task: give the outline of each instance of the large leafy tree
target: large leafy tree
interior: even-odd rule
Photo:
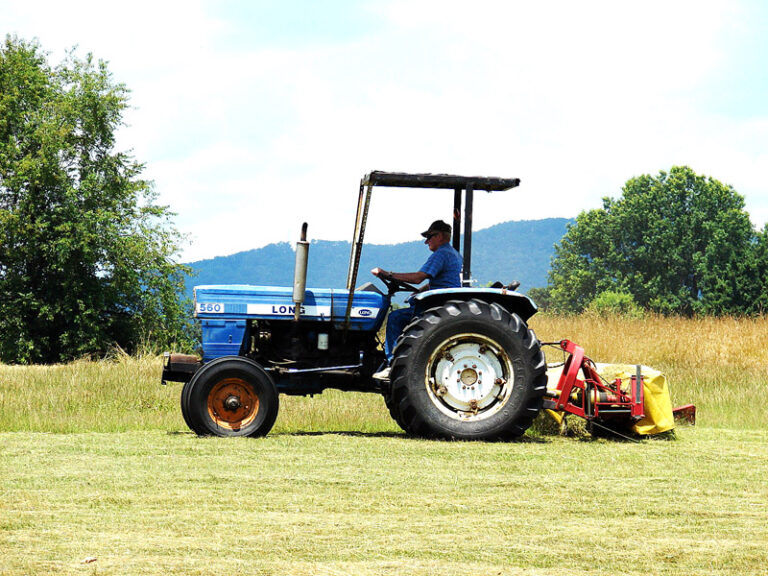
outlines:
[[[762,287],[757,278],[761,271],[760,250],[765,251],[765,238],[758,237],[744,208],[744,200],[733,188],[709,177],[698,175],[688,167],[674,167],[668,172],[660,172],[658,176],[644,175],[627,181],[620,199],[604,198],[602,208],[581,213],[556,248],[549,279],[553,307],[568,311],[581,311],[597,296],[608,291],[632,295],[637,304],[660,313],[691,314],[737,314],[755,312],[761,305]]]
[[[186,308],[178,299],[186,269],[174,262],[181,237],[172,224],[169,209],[155,204],[156,196],[149,182],[140,178],[143,168],[129,153],[115,151],[115,135],[128,104],[128,89],[114,81],[104,62],[69,54],[62,64],[52,68],[38,44],[8,36],[0,49],[0,360],[7,362],[56,362],[100,352],[115,344],[132,351],[138,344],[153,343],[161,346],[186,339]]]

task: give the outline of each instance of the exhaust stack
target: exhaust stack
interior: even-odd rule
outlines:
[[[300,240],[296,244],[296,254],[294,278],[293,299],[295,304],[294,321],[298,322],[301,312],[301,307],[305,300],[306,282],[308,259],[309,243],[306,238],[308,224],[305,222],[302,227]]]

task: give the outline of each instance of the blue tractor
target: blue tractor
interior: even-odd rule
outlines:
[[[472,288],[470,265],[473,199],[475,190],[506,191],[519,185],[519,179],[426,174],[413,174],[373,171],[361,179],[356,220],[345,289],[305,288],[309,244],[306,240],[306,223],[297,246],[294,286],[207,285],[195,287],[195,315],[202,324],[202,357],[166,353],[161,381],[182,381],[181,411],[189,428],[200,435],[235,436],[262,436],[269,432],[278,416],[279,394],[312,395],[329,388],[382,394],[393,419],[409,434],[422,437],[454,439],[508,439],[522,435],[541,409],[546,389],[546,364],[540,343],[526,322],[537,310],[536,305],[512,285],[492,288]],[[419,291],[413,286],[396,280],[384,280],[386,294],[369,282],[356,288],[371,195],[375,187],[446,189],[454,192],[453,246],[463,255],[462,288]],[[386,362],[378,334],[386,318],[394,294],[409,290],[417,314],[398,339],[389,379],[377,380],[373,376]],[[463,200],[463,253],[461,248]]]

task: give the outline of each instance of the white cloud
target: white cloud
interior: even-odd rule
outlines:
[[[272,44],[254,35],[250,42],[229,43],[230,36],[247,37],[255,21],[234,20],[215,3],[137,3],[129,11],[94,2],[28,3],[21,10],[0,2],[0,15],[26,37],[37,35],[45,48],[53,50],[79,43],[82,49],[110,61],[110,69],[132,89],[134,106],[123,140],[147,166],[147,176],[154,179],[161,200],[178,212],[177,225],[195,237],[184,258],[197,259],[252,248],[273,241],[295,239],[302,220],[309,220],[311,237],[348,240],[351,236],[359,177],[372,169],[464,173],[520,177],[524,185],[507,193],[478,196],[474,225],[484,227],[503,220],[569,216],[599,205],[602,195],[618,196],[627,178],[683,164],[731,184],[747,196],[747,208],[759,225],[768,218],[766,191],[766,116],[733,118],[708,107],[706,96],[735,55],[730,46],[750,18],[742,5],[720,2],[442,2],[400,0],[356,5],[370,10],[368,31]],[[368,238],[378,242],[410,240],[433,218],[450,216],[451,200],[445,193],[380,190],[375,197]],[[290,14],[273,26],[290,28]]]

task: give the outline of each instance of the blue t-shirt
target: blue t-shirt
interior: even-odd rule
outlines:
[[[420,270],[429,276],[430,280],[430,289],[461,287],[460,275],[462,268],[462,259],[459,253],[448,243],[442,245],[432,253]]]

